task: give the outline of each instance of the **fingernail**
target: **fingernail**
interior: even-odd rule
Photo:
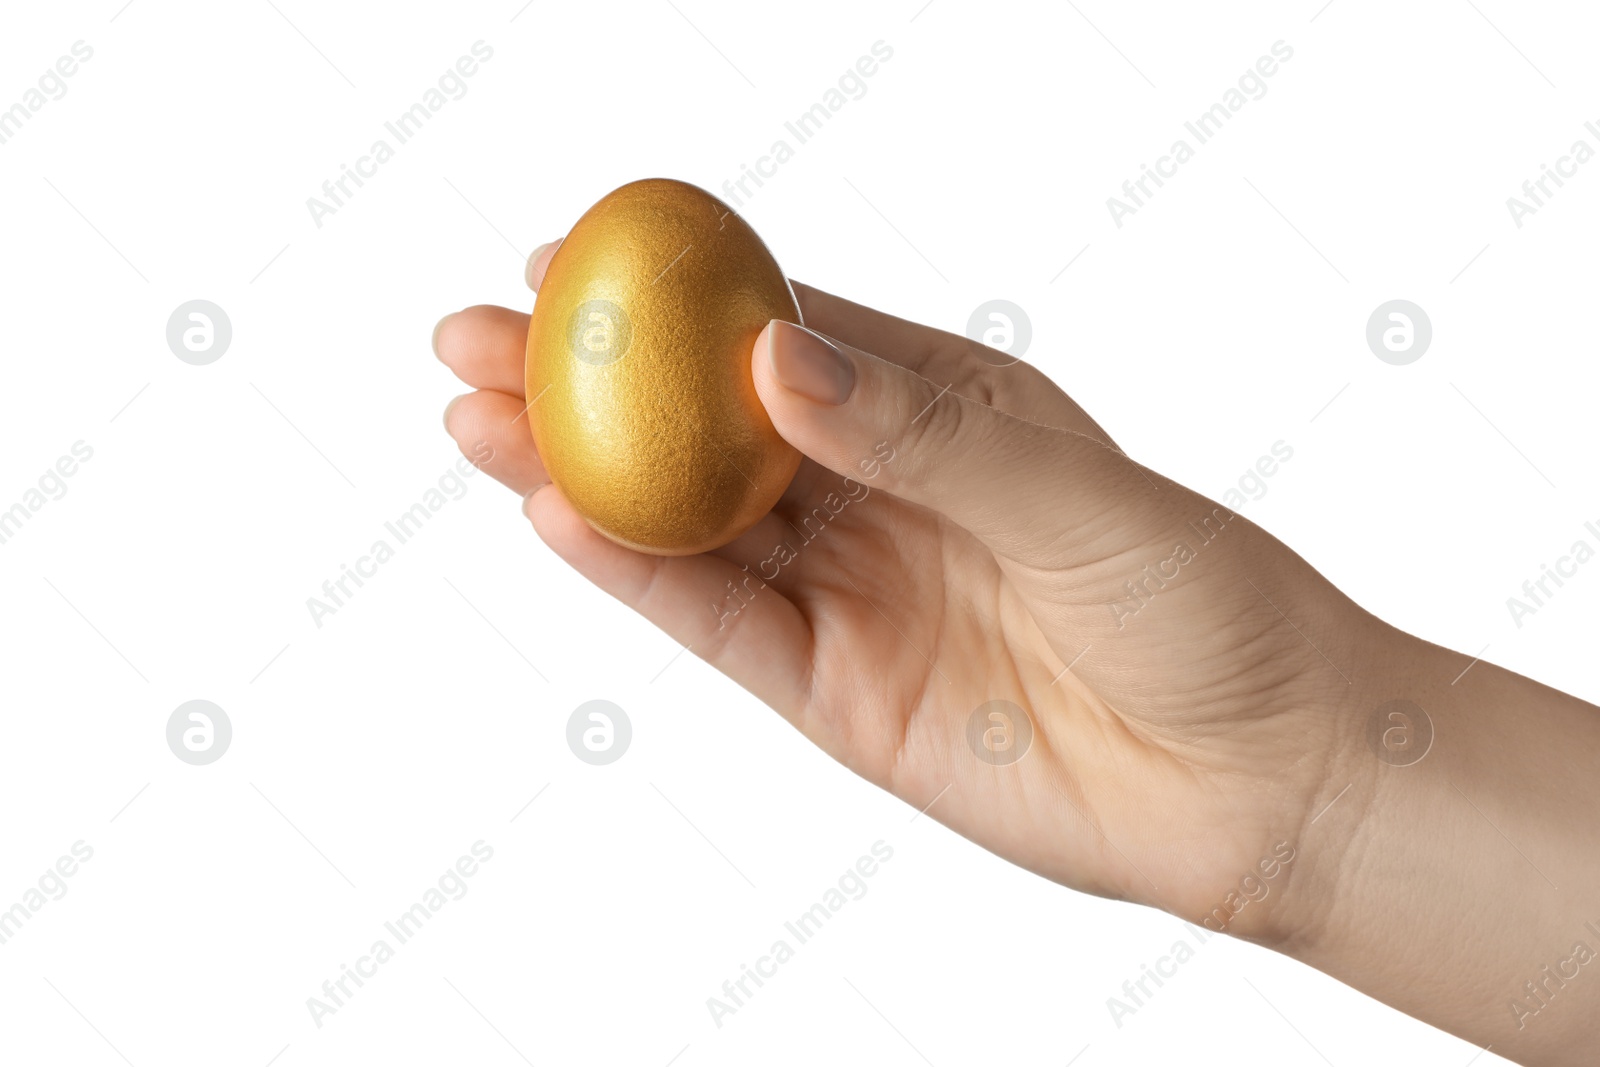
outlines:
[[[442,358],[439,353],[438,344],[438,338],[441,330],[445,323],[457,313],[450,313],[441,318],[436,324],[431,335],[430,345],[433,352],[437,358]]]
[[[449,420],[452,409],[463,399],[466,394],[455,397],[447,403],[443,415],[443,424],[448,434],[449,431]]]
[[[844,403],[852,393],[855,382],[855,370],[852,362],[831,342],[805,327],[775,319],[768,324],[768,354],[774,375],[783,386],[819,403],[837,405]]]
[[[525,281],[531,289],[533,285],[533,272],[535,264],[543,254],[555,245],[559,244],[561,239],[542,244],[535,248],[528,258],[525,265]]]

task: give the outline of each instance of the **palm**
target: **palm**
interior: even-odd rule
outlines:
[[[1168,848],[1177,811],[1197,826],[1227,825],[1195,795],[1175,802],[1170,788],[1156,788],[1169,759],[1118,725],[1116,714],[1072,676],[1050,636],[1043,633],[999,561],[970,535],[938,517],[883,493],[849,506],[794,562],[795,575],[776,589],[806,622],[814,640],[794,653],[807,664],[775,661],[746,685],[759,693],[791,671],[807,669],[814,681],[803,700],[779,710],[843,765],[1011,860],[1088,892],[1188,907],[1201,903],[1173,898],[1173,890],[1196,880],[1197,864],[1220,867],[1224,879],[1249,861],[1211,848],[1202,862]],[[1011,728],[996,736],[1014,746],[997,752],[974,739],[968,725],[976,714],[983,730]],[[795,496],[813,501],[825,491],[801,478]],[[1031,720],[1016,723],[1006,704],[1032,710]],[[1017,729],[1034,729],[1025,754],[1012,763],[1022,744]],[[994,723],[980,709],[987,704],[1007,717]],[[832,485],[839,477],[817,467],[813,476]]]

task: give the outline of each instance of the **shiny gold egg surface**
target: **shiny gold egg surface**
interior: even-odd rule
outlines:
[[[534,441],[552,480],[593,528],[628,548],[659,555],[687,555],[722,546],[750,528],[776,504],[798,467],[800,454],[778,435],[755,391],[750,364],[753,342],[770,319],[802,320],[785,275],[754,231],[724,203],[694,186],[667,178],[632,182],[605,196],[581,217],[553,256],[535,302],[526,349],[526,393]]]

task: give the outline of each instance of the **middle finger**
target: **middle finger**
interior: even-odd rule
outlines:
[[[436,326],[433,343],[436,356],[465,383],[475,388],[495,391],[520,398],[525,394],[524,366],[526,341],[530,316],[507,308],[480,304],[446,316]]]

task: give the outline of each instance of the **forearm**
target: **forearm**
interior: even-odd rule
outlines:
[[[1371,656],[1345,709],[1343,774],[1327,782],[1303,830],[1298,880],[1283,905],[1277,948],[1425,1021],[1529,1065],[1594,1063],[1600,1047],[1600,709],[1498,667],[1469,658],[1375,625]],[[1411,700],[1427,718],[1398,705],[1372,723],[1387,700]],[[1404,749],[1407,729],[1415,746],[1432,723],[1432,747]]]

